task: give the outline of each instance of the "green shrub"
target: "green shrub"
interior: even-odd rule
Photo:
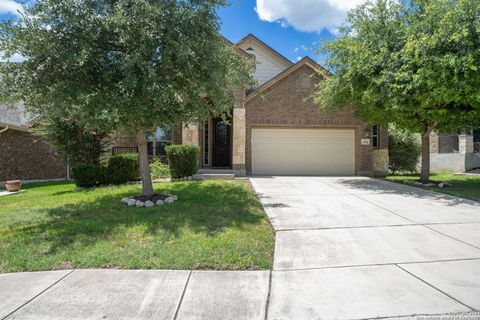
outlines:
[[[166,151],[168,156],[171,176],[174,178],[181,178],[190,176],[196,173],[198,168],[199,154],[200,150],[198,146],[184,145],[171,145],[166,147]]]
[[[421,151],[418,139],[414,134],[393,128],[389,129],[389,168],[394,175],[397,172],[406,172],[413,173],[417,171],[417,167]]]
[[[72,177],[74,180],[77,187],[91,188],[92,187],[104,184],[108,184],[109,176],[108,172],[108,168],[104,165],[98,164],[77,164],[72,169]]]
[[[127,153],[125,154],[120,154],[111,156],[108,161],[109,181],[113,184],[120,184],[125,183],[139,179],[139,169],[138,154],[134,153]]]
[[[158,158],[156,156],[150,164],[151,174],[153,179],[164,179],[170,177],[170,170],[169,165],[165,164]]]

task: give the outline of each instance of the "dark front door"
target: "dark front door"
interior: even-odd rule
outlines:
[[[212,155],[212,167],[231,167],[231,129],[230,125],[222,121],[222,119],[213,119],[212,124],[213,128]]]

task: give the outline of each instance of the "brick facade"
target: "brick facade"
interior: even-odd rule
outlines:
[[[28,132],[10,129],[0,134],[0,181],[19,179],[24,180],[53,179],[66,178],[66,166],[59,155],[55,151],[52,146],[43,139]]]
[[[137,143],[136,138],[134,133],[123,129],[119,129],[114,132],[112,140],[112,147],[136,147]],[[172,125],[172,144],[182,144],[182,125]]]
[[[173,125],[172,128],[172,143],[175,144],[182,144],[182,125]]]
[[[327,113],[314,104],[312,97],[315,90],[315,83],[321,80],[311,67],[303,65],[269,88],[252,98],[247,97],[246,106],[246,161],[247,173],[251,173],[251,138],[252,128],[264,128],[268,127],[275,128],[283,127],[288,128],[347,128],[355,130],[356,158],[356,173],[360,175],[373,175],[372,153],[373,149],[372,145],[362,147],[360,141],[366,136],[364,122],[355,117],[351,109],[347,108]],[[388,149],[388,130],[380,129],[380,149]]]

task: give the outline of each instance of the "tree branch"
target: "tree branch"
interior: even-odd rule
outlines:
[[[423,137],[428,137],[434,129],[438,126],[438,122],[436,121],[435,121],[431,124],[426,126],[425,130],[422,136]]]

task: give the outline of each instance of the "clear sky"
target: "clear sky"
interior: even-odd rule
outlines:
[[[333,37],[339,25],[343,23],[347,11],[365,0],[231,0],[232,4],[219,10],[219,14],[222,20],[221,32],[229,41],[236,42],[251,33],[258,37],[274,49],[292,61],[296,61],[307,55],[319,61],[317,51],[322,40]],[[15,18],[17,14],[17,10],[22,9],[18,2],[30,2],[35,0],[0,0],[0,20]]]

